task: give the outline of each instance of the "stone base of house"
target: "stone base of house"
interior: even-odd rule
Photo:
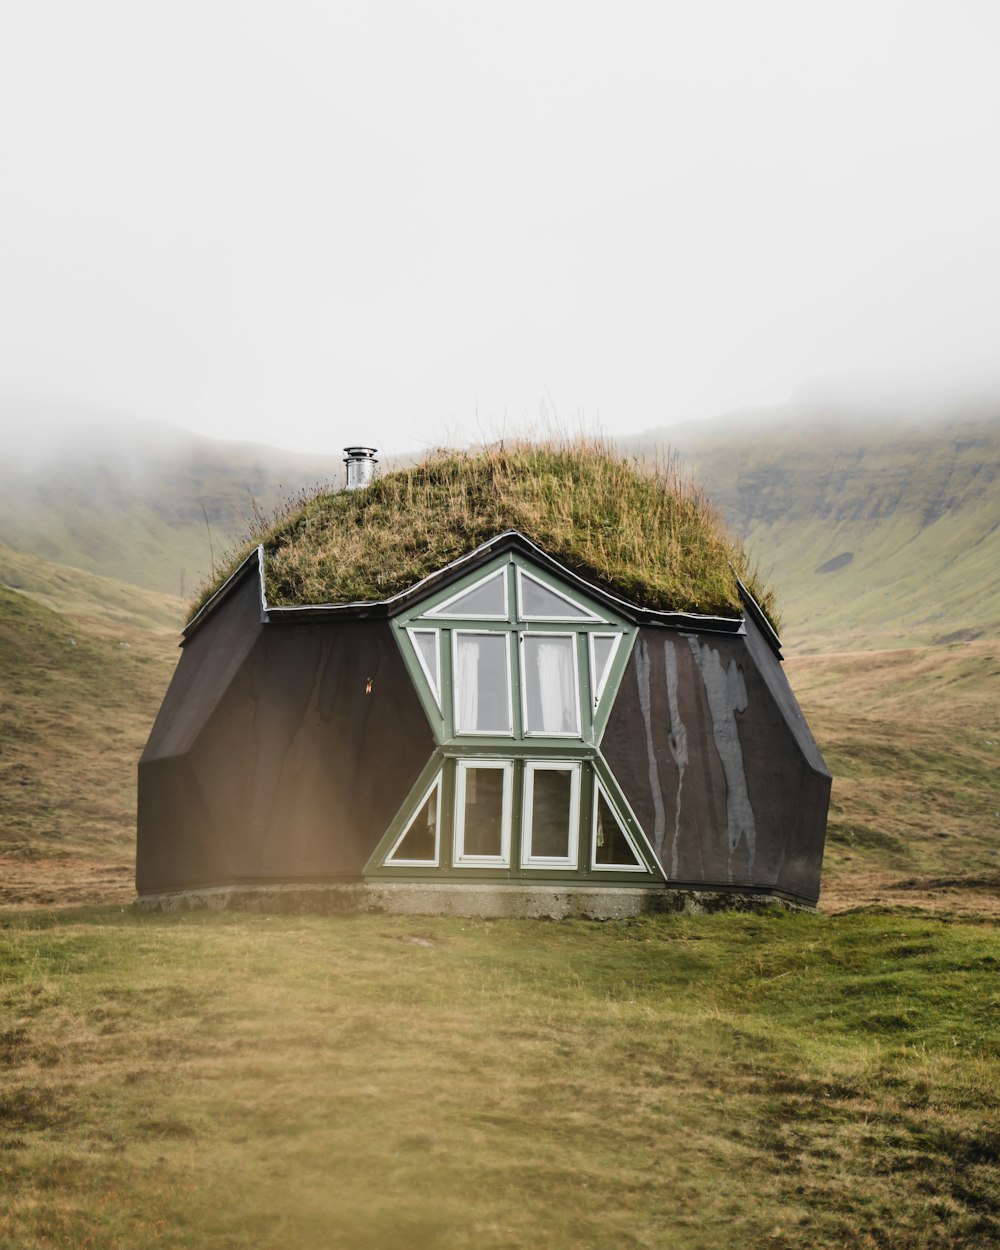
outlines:
[[[720,911],[756,912],[775,906],[792,911],[808,911],[814,908],[772,893],[717,889],[562,886],[524,886],[512,883],[387,883],[237,885],[142,895],[133,904],[140,911],[236,910],[291,914],[332,914],[447,915],[487,918],[578,919],[608,920],[655,914],[708,914]]]

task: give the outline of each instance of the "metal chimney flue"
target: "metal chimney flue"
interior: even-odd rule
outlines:
[[[371,482],[378,462],[375,457],[377,448],[353,446],[344,448],[346,471],[346,490],[355,490],[363,488]]]

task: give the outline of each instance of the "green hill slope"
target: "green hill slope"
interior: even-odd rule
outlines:
[[[133,865],[136,763],[177,656],[176,635],[139,629],[133,625],[62,615],[18,591],[0,585],[0,903],[109,896],[130,897]]]
[[[267,513],[285,496],[319,482],[341,481],[341,458],[309,456],[256,445],[222,442],[160,424],[18,402],[0,396],[0,427],[31,429],[31,442],[12,447],[0,462],[0,541],[24,553],[188,600],[208,577],[256,510]]]
[[[51,563],[0,543],[0,585],[20,591],[55,611],[115,623],[152,629],[177,632],[185,621],[186,603],[178,598],[64,565]]]
[[[1000,635],[1000,401],[914,417],[805,395],[784,407],[674,426],[619,442],[629,450],[676,448],[777,588],[786,642],[791,650],[912,644],[959,637]],[[280,500],[321,482],[340,483],[341,458],[299,455],[266,447],[218,442],[161,425],[111,421],[98,414],[59,415],[67,429],[29,456],[11,452],[0,466],[0,541],[23,552],[190,601],[255,514],[270,514]],[[51,412],[24,415],[28,424],[44,431]]]
[[[649,432],[633,445],[648,446],[668,442],[678,449],[727,520],[744,539],[778,589],[786,642],[792,647],[867,647],[1000,635],[1000,405],[973,407],[917,420],[881,413],[866,414],[804,402],[773,411],[740,415]]]

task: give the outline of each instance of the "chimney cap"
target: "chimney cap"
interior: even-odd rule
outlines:
[[[344,461],[346,468],[346,489],[350,491],[365,488],[371,481],[375,473],[375,468],[378,462],[375,456],[376,448],[365,446],[351,446],[343,448],[346,454]]]

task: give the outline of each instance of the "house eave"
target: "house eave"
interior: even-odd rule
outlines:
[[[252,552],[182,630],[183,641],[188,640],[255,567],[259,580],[262,622],[276,625],[292,625],[332,619],[386,619],[402,613],[413,604],[436,590],[441,589],[500,554],[510,551],[520,552],[568,583],[637,624],[680,630],[734,634],[745,632],[744,618],[646,608],[629,602],[571,569],[518,531],[509,529],[459,557],[404,589],[381,600],[295,605],[272,605],[266,600],[265,555],[262,545]],[[776,635],[748,590],[738,581],[742,602],[766,627],[763,632],[780,657]]]

